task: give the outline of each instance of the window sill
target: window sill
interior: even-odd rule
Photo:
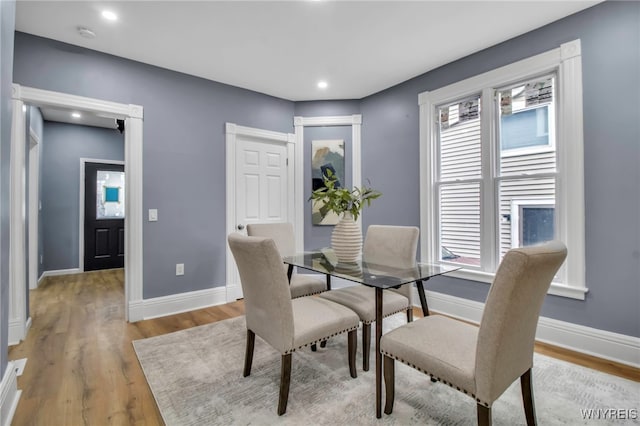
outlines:
[[[585,300],[585,295],[588,291],[588,289],[584,287],[569,286],[565,284],[553,282],[547,294],[580,300]],[[447,276],[473,281],[491,284],[493,281],[495,274],[467,269],[460,269],[460,270],[448,273]]]

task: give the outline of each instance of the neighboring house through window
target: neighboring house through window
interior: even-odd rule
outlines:
[[[421,218],[423,241],[422,251],[429,261],[451,263],[463,266],[457,277],[490,282],[503,256],[510,249],[558,238],[567,245],[569,253],[567,261],[554,280],[550,293],[582,299],[586,291],[584,277],[584,204],[582,116],[582,91],[580,41],[576,40],[559,48],[433,91],[421,93],[419,97],[421,113]]]

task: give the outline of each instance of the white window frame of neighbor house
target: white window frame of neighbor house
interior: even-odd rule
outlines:
[[[507,85],[548,74],[555,74],[556,156],[555,189],[555,214],[556,238],[567,246],[568,257],[550,287],[549,294],[584,300],[587,292],[585,277],[585,235],[583,119],[581,45],[579,39],[561,45],[557,48],[432,91],[419,93],[420,119],[420,173],[421,191],[420,208],[422,236],[421,243],[422,262],[447,263],[440,259],[439,191],[437,184],[439,166],[438,149],[439,125],[437,117],[438,106],[481,93],[481,160],[482,180],[480,188],[480,243],[481,265],[477,267],[470,266],[449,274],[459,278],[488,283],[492,282],[500,260],[498,210],[499,185],[494,179],[500,166],[498,157],[500,146],[496,124],[498,112],[495,105],[494,94],[496,90]]]

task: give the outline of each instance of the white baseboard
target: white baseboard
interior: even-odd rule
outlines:
[[[38,280],[38,286],[44,278],[52,276],[69,275],[82,273],[83,271],[80,270],[80,268],[72,268],[70,269],[64,269],[58,270],[44,271]]]
[[[9,361],[1,381],[0,382],[0,426],[10,426],[22,392],[17,388],[17,382],[16,367],[13,362]]]
[[[226,298],[227,302],[232,302],[242,298],[243,296],[242,289],[240,285],[232,285],[226,287]]]
[[[537,329],[536,340],[575,351],[639,368],[640,364],[640,338],[625,335],[584,326],[540,316]],[[480,322],[484,307],[482,303],[431,291],[426,291],[427,298],[430,310],[475,323]],[[419,300],[417,291],[414,287],[414,302]],[[415,304],[419,307],[419,301]]]
[[[227,303],[226,288],[224,286],[208,289],[195,291],[137,301],[130,302],[130,312],[129,321],[133,322],[141,320],[156,318],[181,313]]]
[[[32,324],[32,319],[30,316],[25,323],[26,324],[21,324],[19,320],[13,319],[9,319],[8,340],[8,345],[11,346],[19,344],[23,340],[24,340]]]

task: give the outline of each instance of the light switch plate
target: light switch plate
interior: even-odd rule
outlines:
[[[158,213],[157,209],[149,209],[148,214],[148,220],[151,222],[158,221]]]
[[[184,275],[184,265],[183,263],[179,263],[177,264],[176,265],[176,276],[180,276]]]

